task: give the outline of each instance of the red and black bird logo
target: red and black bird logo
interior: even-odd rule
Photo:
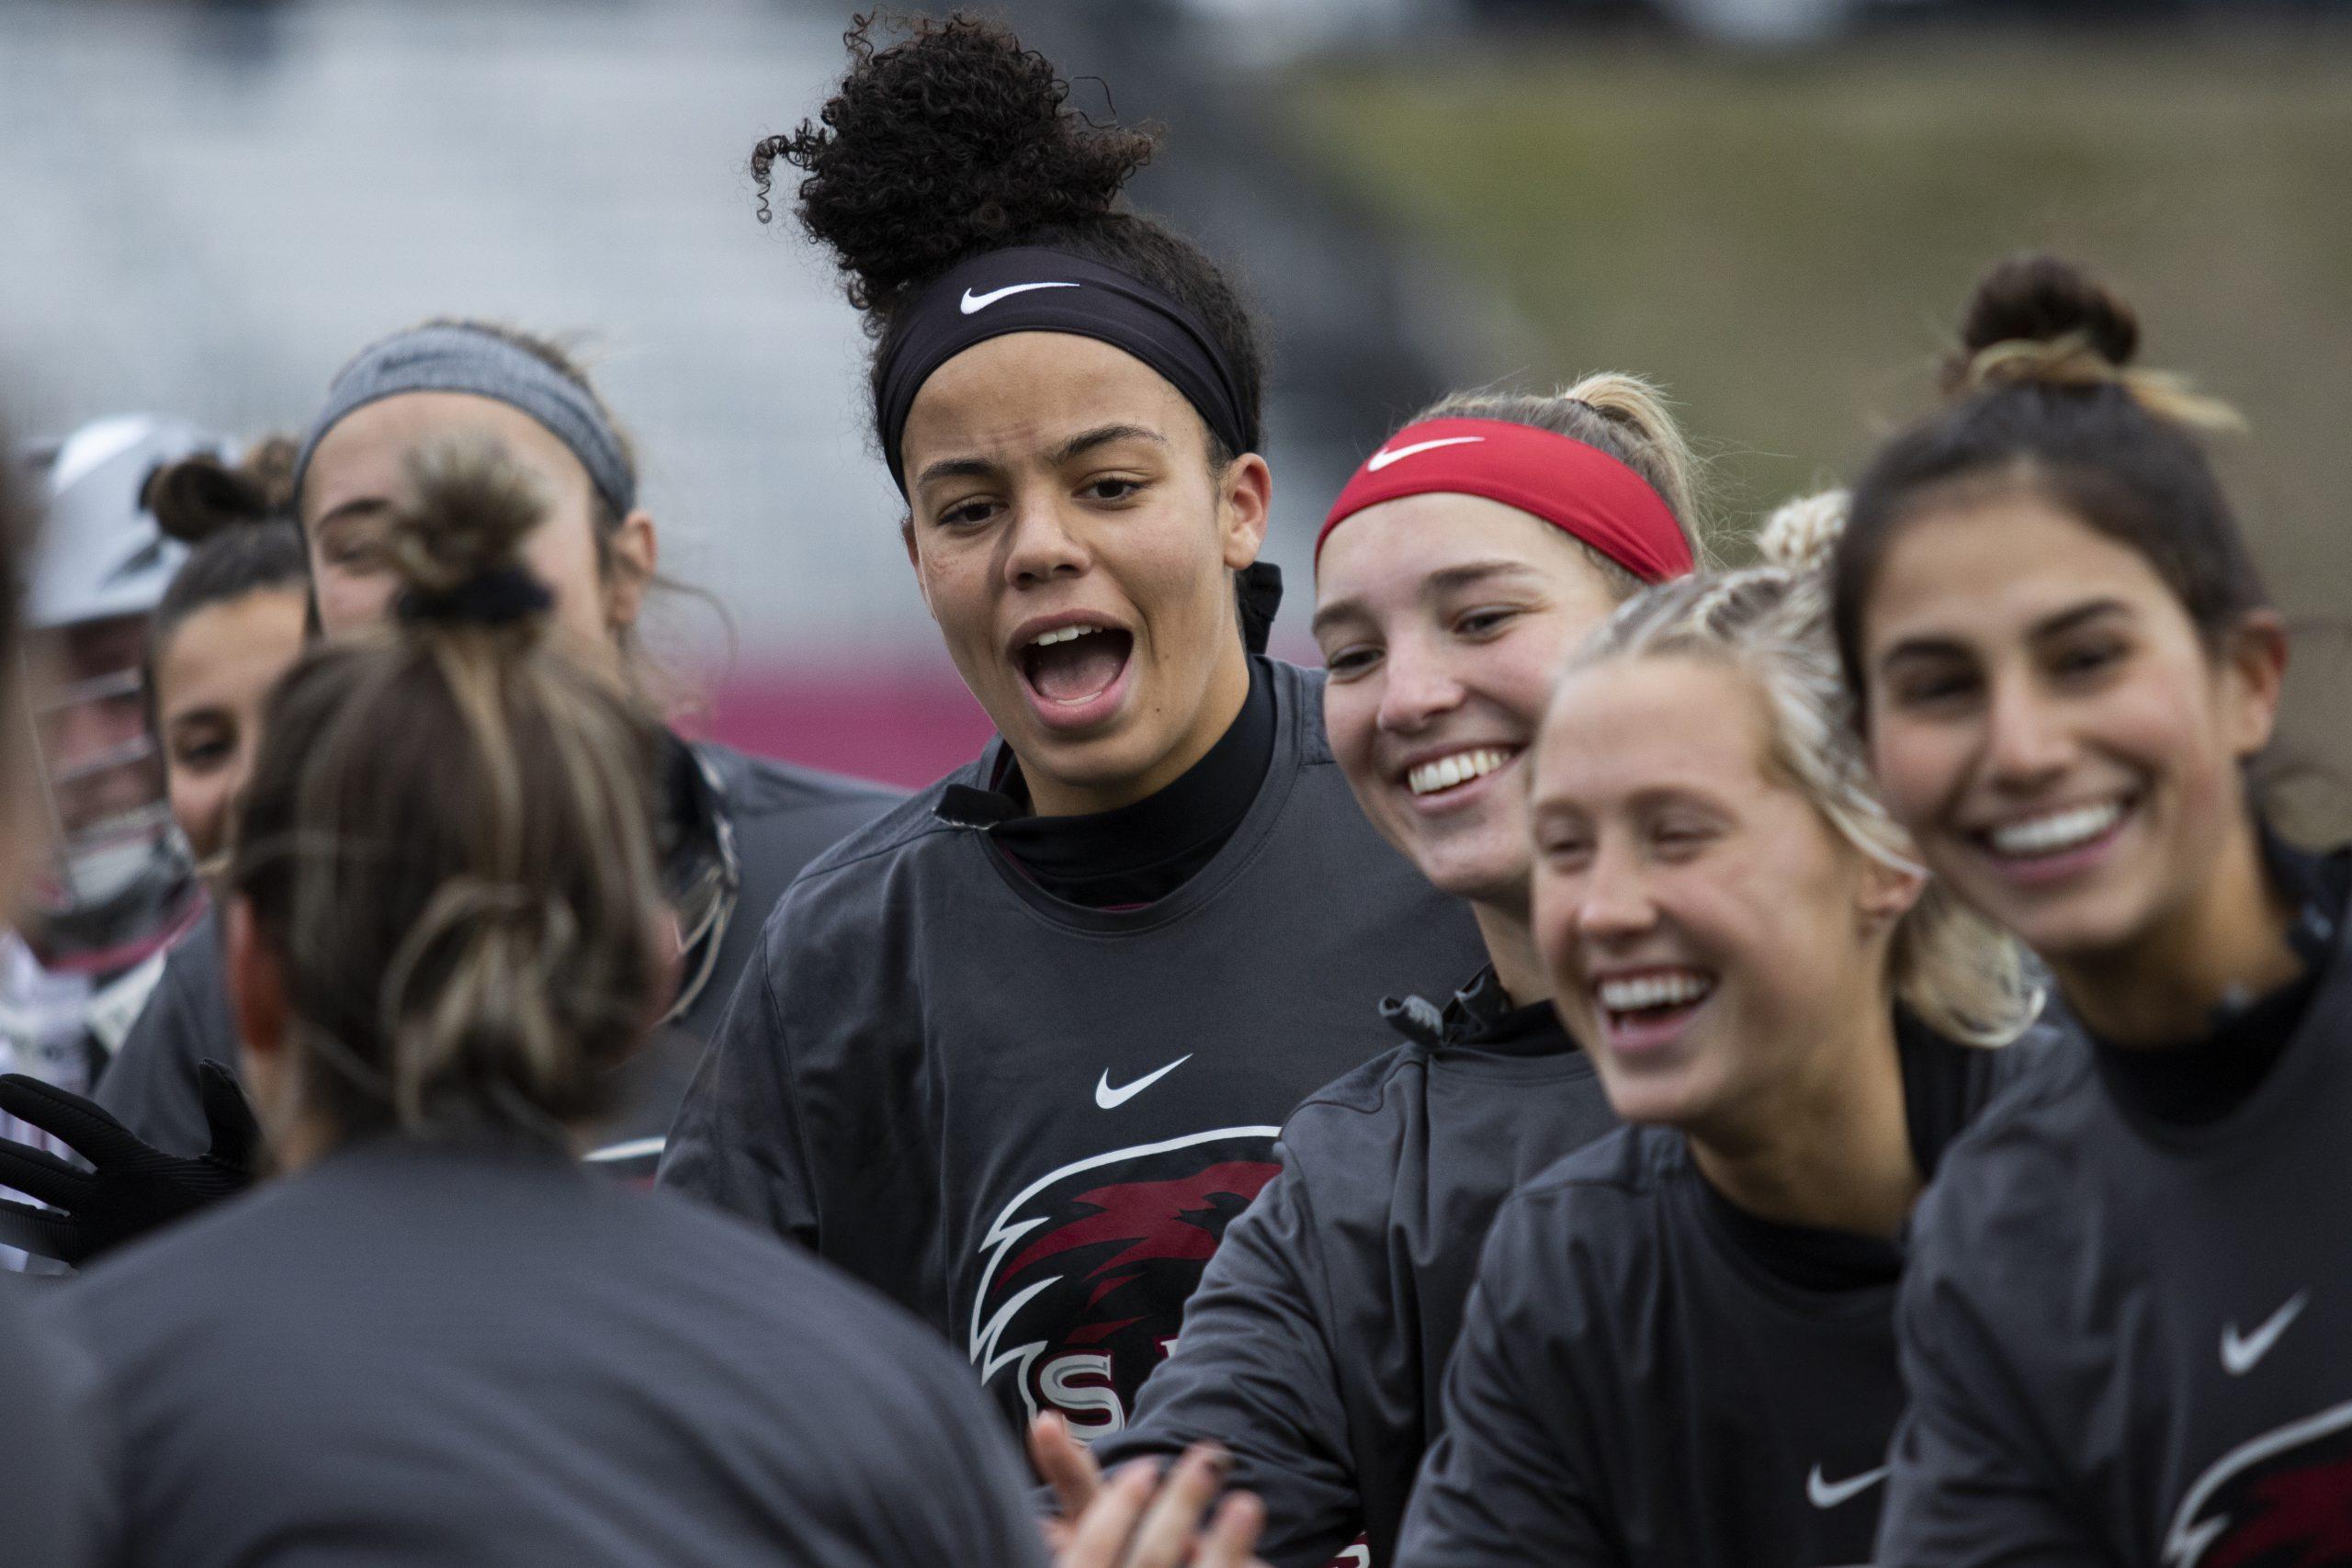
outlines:
[[[1134,1393],[1173,1344],[1182,1307],[1229,1223],[1280,1170],[1270,1156],[1276,1126],[1220,1129],[1111,1152],[1066,1165],[1032,1183],[997,1216],[981,1241],[987,1263],[972,1312],[967,1351],[987,1386],[1014,1379],[1027,1416],[1057,1410],[1080,1438],[1091,1441],[1123,1427]]]
[[[2319,1565],[2352,1563],[2352,1402],[2343,1403],[2240,1445],[2206,1471],[2185,1496],[2164,1542],[2165,1568],[2315,1568]]]

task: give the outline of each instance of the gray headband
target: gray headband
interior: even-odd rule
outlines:
[[[398,333],[366,348],[342,369],[330,388],[327,402],[302,443],[292,477],[297,507],[311,457],[324,434],[358,408],[391,396],[422,391],[467,393],[503,402],[524,412],[562,441],[582,463],[597,492],[616,517],[626,517],[636,506],[636,483],[618,434],[591,392],[526,349],[477,327],[431,324]]]

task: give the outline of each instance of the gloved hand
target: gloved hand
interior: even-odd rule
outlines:
[[[202,1100],[211,1140],[208,1153],[195,1159],[175,1156],[148,1145],[93,1101],[22,1074],[0,1075],[0,1110],[52,1134],[88,1160],[92,1168],[84,1170],[41,1149],[0,1139],[0,1186],[25,1194],[51,1207],[0,1201],[0,1242],[74,1265],[242,1190],[252,1183],[261,1129],[232,1073],[218,1062],[206,1059],[198,1066]]]

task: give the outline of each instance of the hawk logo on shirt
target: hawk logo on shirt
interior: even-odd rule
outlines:
[[[1229,1224],[1280,1169],[1267,1156],[1278,1126],[1219,1129],[1114,1151],[1065,1166],[1031,1183],[996,1218],[981,1242],[987,1262],[972,1312],[967,1353],[992,1391],[1012,1379],[1028,1417],[1057,1410],[1080,1439],[1091,1441],[1123,1428],[1130,1397],[1175,1340],[1182,1307]]]
[[[2240,1445],[2205,1472],[2184,1497],[2164,1543],[2165,1568],[2305,1568],[2352,1562],[2352,1402],[2346,1402]]]

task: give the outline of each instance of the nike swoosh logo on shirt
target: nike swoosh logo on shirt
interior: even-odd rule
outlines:
[[[1107,1068],[1099,1079],[1095,1091],[1095,1101],[1100,1108],[1107,1111],[1120,1106],[1190,1059],[1188,1054],[1123,1087],[1114,1088],[1109,1082]]]
[[[964,292],[959,304],[961,313],[967,315],[973,314],[1009,296],[1031,290],[1081,287],[1075,282],[1044,281],[1006,286],[977,296],[967,288]]]
[[[2222,1337],[2221,1356],[2225,1371],[2232,1376],[2244,1376],[2266,1356],[2308,1303],[2308,1290],[2294,1295],[2250,1335],[2239,1337],[2234,1323],[2225,1325]]]
[[[1477,435],[1428,440],[1392,449],[1385,448],[1374,453],[1366,460],[1366,469],[1376,472],[1400,459],[1427,450],[1458,445],[1481,443],[1486,439]]]
[[[1890,1467],[1883,1466],[1840,1482],[1829,1483],[1825,1478],[1817,1462],[1807,1476],[1806,1488],[1808,1499],[1816,1509],[1827,1510],[1842,1505],[1885,1480],[1890,1473]]]

